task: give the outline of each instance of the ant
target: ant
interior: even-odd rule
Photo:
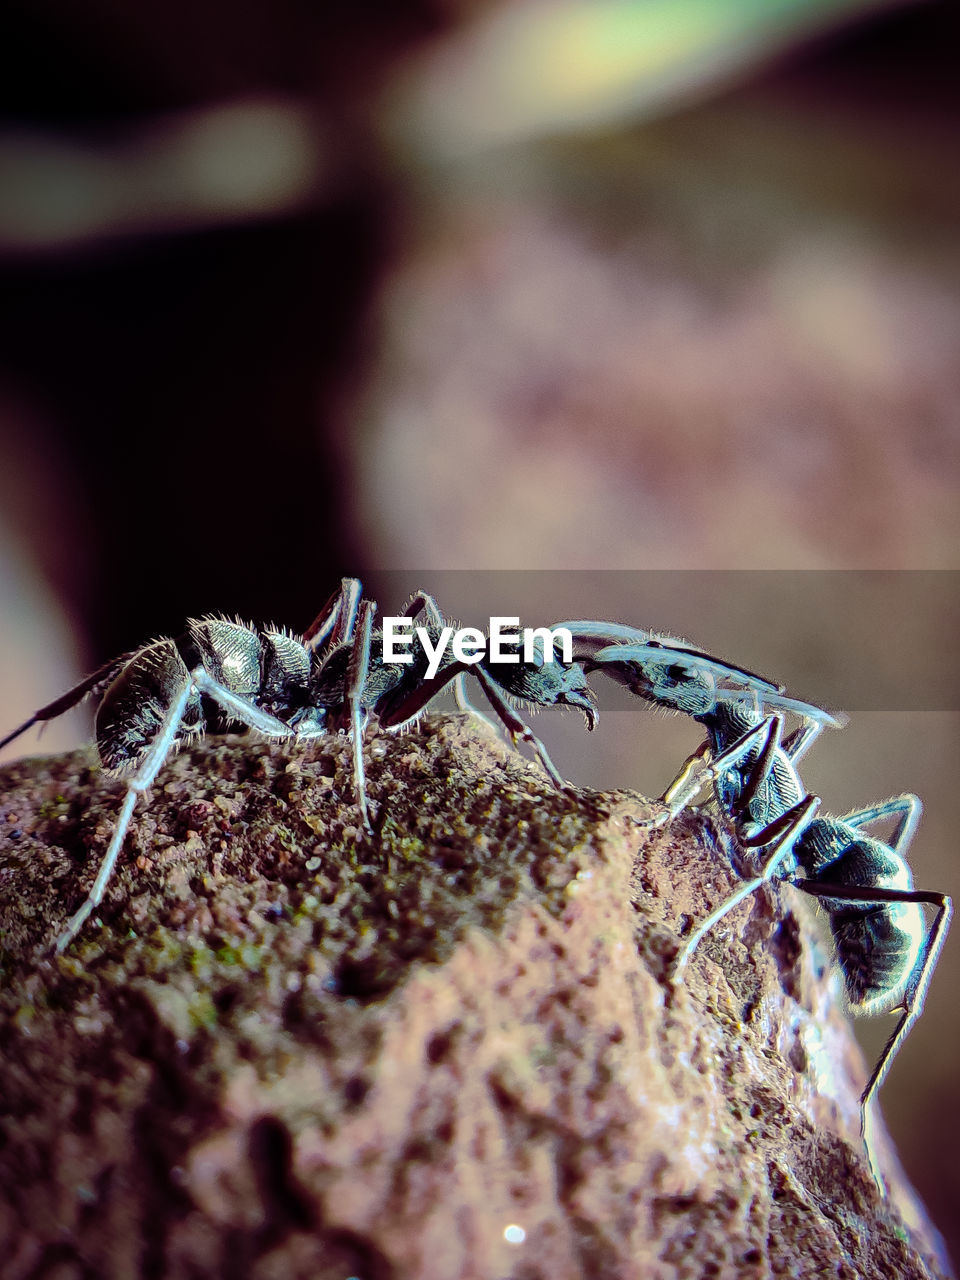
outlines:
[[[113,832],[88,896],[55,941],[56,952],[64,951],[102,900],[140,795],[150,787],[171,751],[203,734],[252,729],[269,738],[300,741],[346,731],[352,736],[354,789],[364,830],[372,835],[362,752],[364,728],[372,715],[384,730],[399,730],[414,723],[448,683],[455,682],[460,706],[485,720],[468,702],[461,687],[466,674],[473,675],[515,746],[522,740],[532,747],[556,787],[564,783],[540,740],[510,703],[577,706],[591,730],[597,719],[596,701],[579,665],[546,660],[541,643],[532,660],[494,666],[484,654],[476,665],[449,657],[429,679],[427,655],[418,637],[411,637],[411,663],[386,663],[374,642],[374,603],[363,599],[360,581],[347,577],[301,638],[285,630],[212,617],[188,621],[186,634],[176,639],[162,638],[111,660],[55,701],[42,708],[0,742],[2,748],[34,725],[54,719],[89,696],[100,699],[95,720],[96,747],[105,774],[130,778]],[[402,616],[425,619],[428,636],[438,639],[444,619],[432,597],[421,591],[414,596]]]
[[[916,889],[905,857],[923,811],[919,797],[907,793],[839,817],[816,814],[821,800],[805,789],[795,766],[826,724],[838,722],[826,713],[775,694],[762,694],[767,710],[717,697],[709,674],[677,669],[667,656],[643,645],[613,645],[594,653],[588,666],[605,671],[639,695],[687,712],[707,729],[707,740],[686,762],[662,798],[667,820],[687,808],[710,777],[719,808],[731,822],[742,846],[762,852],[761,870],[726,899],[694,930],[677,958],[673,978],[679,980],[700,942],[732,909],[768,882],[787,882],[816,899],[827,913],[838,963],[851,1009],[856,1015],[903,1011],[860,1096],[861,1131],[871,1172],[881,1191],[883,1186],[872,1144],[870,1103],[886,1077],[900,1047],[920,1015],[952,914],[952,901],[945,893]],[[888,843],[865,834],[867,827],[888,819],[897,819]],[[782,710],[794,712],[802,726],[784,739]],[[937,908],[929,928],[922,905]]]

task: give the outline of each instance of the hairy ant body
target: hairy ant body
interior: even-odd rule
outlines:
[[[187,632],[178,639],[163,638],[113,659],[55,701],[42,708],[0,742],[2,748],[35,724],[52,720],[89,696],[99,699],[95,723],[96,746],[105,773],[130,778],[112,836],[88,896],[55,941],[58,953],[66,948],[101,901],[111,877],[139,796],[148,789],[171,751],[201,735],[247,728],[270,738],[302,741],[345,730],[352,735],[354,791],[365,831],[372,833],[363,762],[363,731],[372,715],[385,730],[398,730],[414,722],[449,683],[457,683],[461,705],[472,711],[460,688],[464,677],[473,674],[514,744],[524,741],[533,748],[555,786],[563,783],[546,750],[511,703],[577,706],[591,729],[596,721],[596,703],[581,667],[555,659],[545,662],[542,647],[533,660],[493,666],[483,654],[477,664],[467,664],[449,656],[430,679],[424,645],[413,639],[410,663],[387,664],[373,644],[375,604],[363,600],[359,580],[347,578],[301,638],[283,630],[212,617],[189,621]],[[419,592],[403,616],[425,618],[427,633],[436,639],[443,625],[442,615],[430,596]]]
[[[870,1102],[884,1080],[901,1045],[920,1014],[952,914],[952,902],[945,893],[916,889],[905,856],[920,819],[921,801],[910,793],[841,816],[817,815],[820,799],[805,790],[796,765],[831,717],[821,712],[807,716],[804,704],[756,689],[764,707],[717,697],[712,675],[671,669],[671,659],[644,646],[616,645],[596,651],[587,666],[605,671],[640,696],[684,710],[707,729],[707,741],[686,762],[662,799],[670,818],[690,804],[709,777],[717,802],[744,847],[761,852],[761,870],[718,906],[687,939],[673,973],[678,980],[702,939],[735,907],[765,884],[783,880],[816,899],[828,915],[836,956],[852,1011],[860,1015],[903,1011],[861,1094],[861,1129],[873,1178],[882,1186],[871,1138]],[[888,843],[865,834],[866,828],[890,818],[897,821]],[[802,726],[784,739],[782,710],[799,715]],[[937,909],[932,925],[927,924],[922,905]]]

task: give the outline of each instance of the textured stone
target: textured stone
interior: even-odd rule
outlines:
[[[679,988],[669,979],[680,933],[731,890],[737,851],[707,816],[692,813],[662,832],[643,825],[654,810],[637,796],[555,791],[518,755],[450,718],[403,737],[372,739],[368,769],[381,834],[369,842],[357,830],[345,740],[327,740],[304,752],[228,739],[185,751],[165,769],[136,818],[105,904],[64,957],[52,958],[49,943],[82,898],[108,835],[122,786],[102,781],[85,753],[7,767],[0,822],[0,895],[4,980],[0,1001],[0,1237],[4,1279],[158,1276],[392,1280],[562,1280],[584,1277],[942,1276],[935,1238],[880,1138],[891,1194],[884,1200],[870,1179],[858,1137],[857,1099],[865,1068],[836,1003],[825,947],[801,897],[787,888],[742,905],[704,943]]]

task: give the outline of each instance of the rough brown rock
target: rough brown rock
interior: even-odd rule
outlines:
[[[124,863],[99,914],[64,957],[51,958],[48,944],[81,899],[112,822],[122,787],[102,781],[85,753],[9,766],[0,813],[0,895],[4,980],[0,1001],[0,1274],[6,1279],[218,1276],[315,1280],[483,1280],[592,1277],[943,1276],[934,1236],[884,1146],[890,1198],[881,1198],[862,1159],[856,1099],[865,1071],[834,998],[825,949],[798,894],[758,895],[704,943],[681,988],[669,982],[679,934],[734,884],[729,837],[695,813],[661,833],[639,825],[651,810],[639,797],[553,792],[535,766],[451,719],[370,746],[371,795],[383,814],[380,840],[368,843],[358,833],[342,739],[302,752],[226,739],[182,753],[160,776],[127,841]]]

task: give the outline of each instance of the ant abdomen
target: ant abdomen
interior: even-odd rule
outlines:
[[[853,1012],[867,1015],[887,1012],[900,1006],[906,985],[916,965],[916,959],[927,933],[923,912],[917,904],[901,903],[857,908],[846,906],[832,913],[830,922],[838,966],[842,973],[848,1001]]]
[[[898,1006],[928,932],[921,906],[911,901],[879,902],[869,896],[874,889],[895,890],[906,894],[913,890],[913,877],[903,857],[882,841],[862,835],[839,819],[817,818],[802,835],[796,849],[797,859],[806,874],[820,883],[819,903],[829,915],[836,956],[851,1008],[858,1014],[882,1013]],[[833,885],[850,890],[863,887],[865,901],[829,897],[829,888]]]
[[[122,776],[134,772],[161,727],[166,709],[190,681],[190,674],[174,640],[160,639],[146,646],[135,654],[105,691],[95,716],[95,737],[97,749],[103,769],[114,776]],[[202,731],[204,720],[200,695],[194,691],[188,699],[176,737],[178,744]]]

